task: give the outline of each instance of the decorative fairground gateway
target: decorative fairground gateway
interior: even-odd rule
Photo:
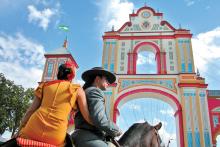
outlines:
[[[117,77],[116,83],[112,84],[110,88],[105,92],[107,111],[108,115],[116,122],[117,117],[120,115],[119,108],[124,104],[130,100],[143,97],[148,97],[162,100],[163,101],[171,106],[175,112],[174,116],[176,120],[177,144],[178,147],[216,147],[216,139],[217,135],[220,135],[220,91],[207,90],[208,84],[205,83],[205,79],[196,74],[195,71],[192,47],[191,41],[192,35],[189,30],[183,29],[182,28],[176,29],[168,22],[163,19],[163,13],[154,12],[155,10],[147,6],[145,6],[129,15],[130,20],[123,25],[119,30],[106,32],[103,37],[103,42],[104,46],[103,50],[102,65],[104,68],[116,73]],[[149,51],[154,54],[157,66],[157,74],[137,74],[137,62],[138,54],[142,51]]]

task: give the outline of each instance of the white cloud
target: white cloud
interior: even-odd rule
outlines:
[[[166,110],[160,110],[160,113],[164,115],[168,115],[172,117],[174,116],[174,112],[173,109],[168,109]]]
[[[74,83],[79,84],[82,86],[83,86],[85,82],[83,80],[75,79],[74,78]]]
[[[141,106],[136,104],[129,104],[128,107],[129,109],[134,110],[141,110]]]
[[[154,65],[155,63],[155,55],[153,53],[149,52],[141,52],[143,53],[138,53],[137,65],[141,65],[146,64]]]
[[[29,22],[35,22],[40,24],[37,24],[45,30],[48,28],[48,25],[50,22],[51,17],[56,13],[51,9],[49,8],[45,8],[45,9],[41,11],[37,10],[38,9],[34,7],[36,6],[30,5],[28,7],[29,12],[28,19]]]
[[[187,6],[193,6],[191,5],[195,4],[195,0],[183,0],[186,2]]]
[[[140,54],[138,54],[137,66],[138,65],[142,65],[146,63],[147,62],[147,58],[144,56]]]
[[[213,69],[214,69],[217,71],[216,69],[220,68],[220,65],[216,62],[215,61],[220,59],[220,27],[219,27],[215,29],[204,33],[201,33],[192,38],[193,53],[194,57],[195,65],[201,72],[205,72],[209,69],[210,70],[211,68],[207,65],[210,64],[211,64]],[[217,67],[219,68],[214,68]]]
[[[37,4],[41,4],[45,6],[49,6],[53,1],[54,3],[54,0],[35,0],[36,5]]]
[[[144,123],[146,121],[143,119],[141,119],[135,122],[136,123]]]
[[[37,5],[29,5],[27,6],[28,12],[28,19],[29,23],[33,23],[37,24],[37,25],[45,30],[47,30],[48,26],[51,22],[53,18],[57,18],[53,20],[56,22],[54,23],[59,22],[60,13],[60,3],[59,1],[51,0],[36,0],[35,3]],[[38,11],[37,6],[42,5],[39,7],[43,7],[43,9]]]
[[[21,85],[26,88],[32,87],[32,88],[36,87],[38,83],[41,79],[42,74],[42,70],[45,62],[44,53],[44,48],[42,45],[35,42],[25,37],[20,33],[16,33],[16,35],[14,36],[8,36],[3,33],[0,33],[0,57],[1,55],[0,62],[0,72],[4,74],[6,78],[7,78],[15,82],[15,84]]]
[[[133,9],[134,9],[134,5],[133,3],[126,0],[113,0],[101,1],[96,0],[96,4],[100,9],[100,13],[98,17],[94,19],[100,21],[102,26],[103,30],[101,30],[102,32],[105,31],[110,31],[113,25],[116,31],[117,30],[126,22],[129,21],[129,14],[131,14]]]

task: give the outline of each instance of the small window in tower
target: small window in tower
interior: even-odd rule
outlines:
[[[173,71],[174,71],[174,66],[170,66],[170,70]]]
[[[121,54],[121,60],[124,60],[125,53],[123,51]]]
[[[172,45],[172,41],[169,41],[168,44],[170,47]]]
[[[219,124],[218,117],[217,115],[213,115],[213,118],[214,128]]]
[[[173,52],[169,52],[169,59],[172,60],[173,60]]]
[[[125,42],[121,42],[123,43],[120,45],[125,46]]]
[[[53,62],[49,62],[48,64],[47,73],[47,77],[51,77],[52,76],[53,68],[53,64],[54,66]]]
[[[122,66],[120,66],[120,71],[124,71],[124,67]]]

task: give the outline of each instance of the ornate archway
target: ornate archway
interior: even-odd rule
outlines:
[[[131,96],[135,97],[139,94],[151,94],[150,98],[154,95],[166,97],[168,101],[163,100],[168,103],[173,103],[176,118],[179,132],[179,146],[191,146],[212,147],[212,137],[210,125],[209,112],[207,101],[208,94],[207,89],[208,84],[205,83],[205,79],[199,76],[195,71],[191,39],[192,35],[189,30],[183,29],[176,29],[168,22],[163,19],[163,13],[158,13],[148,6],[144,6],[135,13],[129,15],[130,21],[125,23],[119,30],[106,32],[103,37],[104,44],[103,49],[102,66],[109,71],[116,73],[116,82],[107,90],[106,94],[107,112],[112,119],[116,122],[117,114],[117,107],[125,100]],[[137,57],[138,53],[143,49],[154,51],[157,65],[157,74],[136,74]]]
[[[175,110],[175,114],[174,115],[175,117],[178,121],[178,128],[179,128],[178,132],[179,132],[178,136],[184,136],[183,127],[183,122],[182,109],[181,104],[180,104],[175,96],[169,93],[165,92],[161,90],[149,88],[142,88],[140,89],[130,90],[127,92],[119,96],[116,100],[114,104],[114,110],[113,117],[113,121],[116,122],[117,116],[119,114],[118,111],[118,107],[122,100],[126,99],[127,97],[131,97],[135,95],[141,94],[141,93],[145,95],[150,94],[152,98],[153,94],[152,93],[159,95],[156,97],[158,98],[165,102],[170,104],[173,109]],[[184,138],[180,137],[179,139],[178,137],[178,144],[181,146],[179,147],[184,147]],[[155,96],[154,98],[156,98]]]
[[[157,63],[157,74],[166,74],[166,53],[161,51],[157,44],[156,44],[152,42],[141,42],[136,45],[135,46],[133,51],[129,53],[128,54],[128,69],[127,73],[130,74],[136,74],[137,62],[137,56],[139,51],[141,47],[147,46],[151,47],[152,50],[155,54],[155,59]]]

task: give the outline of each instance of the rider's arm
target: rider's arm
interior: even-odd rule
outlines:
[[[88,107],[86,98],[84,90],[81,88],[80,89],[79,87],[77,96],[77,100],[79,107],[80,111],[85,120],[92,125],[93,125],[93,124],[90,118]]]
[[[99,89],[98,88],[94,88],[89,91],[88,92],[87,98],[89,105],[89,110],[91,118],[95,126],[106,133],[106,135],[113,137],[120,135],[120,131],[119,129],[114,122],[110,120],[107,116],[105,109],[104,96],[103,92]]]

